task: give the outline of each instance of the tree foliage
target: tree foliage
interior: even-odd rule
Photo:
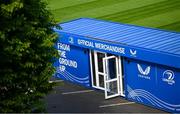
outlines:
[[[37,112],[42,111],[43,107],[41,102],[41,98],[50,90],[52,89],[52,84],[47,83],[50,77],[51,77],[55,70],[52,65],[53,57],[57,57],[57,52],[53,46],[57,38],[56,34],[53,32],[52,27],[57,26],[50,12],[47,10],[46,5],[42,0],[0,0],[0,112]]]

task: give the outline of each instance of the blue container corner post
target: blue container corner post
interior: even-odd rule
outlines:
[[[180,113],[180,93],[179,89],[180,85],[180,33],[169,31],[150,28],[132,25],[125,24],[106,21],[88,18],[81,18],[60,24],[63,30],[54,29],[59,36],[57,43],[56,42],[55,47],[59,52],[60,56],[54,64],[57,70],[55,76],[68,81],[90,88],[94,88],[104,90],[106,99],[118,96],[122,96],[130,100],[150,106],[170,112]],[[112,82],[116,87],[117,91],[111,89]]]

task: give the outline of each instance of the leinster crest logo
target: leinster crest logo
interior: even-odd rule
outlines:
[[[163,72],[163,77],[162,79],[165,83],[166,81],[169,85],[173,85],[175,83],[174,78],[175,77],[174,72],[170,70],[167,70]]]
[[[68,41],[69,39],[69,43],[73,44],[74,42],[74,38],[73,37],[69,37]]]

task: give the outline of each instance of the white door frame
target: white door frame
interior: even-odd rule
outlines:
[[[118,64],[118,57],[114,56],[110,56],[108,57],[104,57],[103,59],[103,63],[106,63],[104,64],[103,64],[103,68],[105,72],[105,84],[104,82],[105,88],[105,92],[104,90],[105,95],[105,99],[114,98],[112,97],[120,96],[120,86],[119,77],[119,73],[118,69],[119,71]],[[107,61],[111,59],[115,59],[115,63],[116,69],[115,68],[116,76],[116,77],[112,79],[109,79],[109,66],[108,68],[109,61]],[[116,89],[117,93],[113,93],[112,91],[113,94],[112,95],[108,95],[108,92],[112,93],[111,92],[110,83],[113,83],[111,82],[116,82],[117,84],[117,91]]]
[[[92,54],[91,56],[92,52],[91,50],[90,53],[90,62],[91,66],[90,64],[91,68],[91,78],[92,82],[91,80],[92,86],[93,87],[97,89],[104,90],[106,90],[102,87],[100,87],[99,78],[100,76],[104,76],[103,77],[105,83],[105,73],[101,72],[98,71],[98,64],[97,53],[101,53],[105,54],[105,58],[107,55],[107,53],[96,51],[94,49],[94,54],[93,52],[94,56],[95,68],[95,73],[96,83],[96,87],[93,82],[94,82],[93,73],[92,68],[93,70],[92,65]]]
[[[119,70],[118,76],[119,76],[120,90],[120,95],[124,97],[125,97],[124,90],[124,85],[123,82],[124,84],[123,79],[122,69],[123,71],[122,65],[122,61],[120,55],[118,58],[118,70],[119,68],[118,72]]]
[[[101,53],[105,54],[105,58],[111,58],[113,57],[111,56],[107,57],[107,53],[102,52],[98,51],[95,51],[94,49],[94,53],[90,50],[89,52],[90,60],[91,76],[91,81],[92,87],[97,89],[104,90],[105,92],[105,88],[101,87],[100,88],[99,81],[99,77],[100,75],[103,76],[104,80],[104,87],[106,86],[105,82],[109,82],[108,81],[104,79],[107,78],[107,73],[105,71],[105,62],[103,62],[103,71],[104,71],[103,73],[98,71],[98,65],[97,56],[97,52],[100,53]],[[117,88],[119,88],[120,96],[125,96],[123,90],[124,92],[123,87],[123,83],[122,78],[123,78],[122,74],[122,70],[121,57],[113,56],[114,57],[118,58],[117,59],[116,62],[117,62],[116,64],[116,68],[118,81],[119,85],[118,83],[119,87]],[[95,71],[96,85],[96,87],[93,82],[94,82],[92,63],[93,62],[92,59],[92,54],[95,54],[94,55],[95,69],[94,73]]]

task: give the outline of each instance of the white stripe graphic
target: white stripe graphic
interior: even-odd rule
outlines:
[[[155,106],[162,107],[160,108],[164,108],[174,111],[176,111],[174,110],[179,111],[180,109],[180,104],[177,105],[168,103],[158,98],[149,92],[142,89],[138,89],[132,90],[131,89],[128,85],[128,88],[130,88],[128,92],[129,92],[128,97],[133,99],[138,100],[137,98],[140,97],[146,99],[150,103]]]
[[[127,102],[123,103],[113,104],[98,106],[101,108],[110,107],[123,105],[134,104],[136,102]]]
[[[67,73],[74,78],[78,80],[86,80],[90,77],[87,76],[82,78],[77,77],[74,75],[65,70],[66,74]]]
[[[95,91],[93,90],[83,90],[79,91],[67,92],[62,93],[62,95],[75,94],[81,93],[85,93]]]
[[[70,79],[79,83],[88,83],[90,82],[87,82],[87,80],[84,81],[75,79],[76,78],[72,78],[74,77],[72,76],[66,72],[61,73],[64,74],[64,78],[66,76]]]
[[[73,81],[80,83],[89,83],[89,76],[88,76],[81,78],[77,77],[65,70],[64,72],[63,72],[59,70],[57,70],[58,73],[62,75],[62,76],[68,80]]]
[[[63,82],[63,80],[56,80],[52,81],[49,81],[49,83],[58,82]]]
[[[84,79],[82,78],[82,79],[80,78],[79,79],[74,78],[76,76],[72,75],[72,74],[66,71],[64,73],[69,76],[69,78],[71,78],[72,80],[80,82],[80,83],[89,83],[88,77],[89,78],[89,76],[86,76]],[[81,80],[80,80],[81,79]],[[88,82],[87,81],[88,81]]]

